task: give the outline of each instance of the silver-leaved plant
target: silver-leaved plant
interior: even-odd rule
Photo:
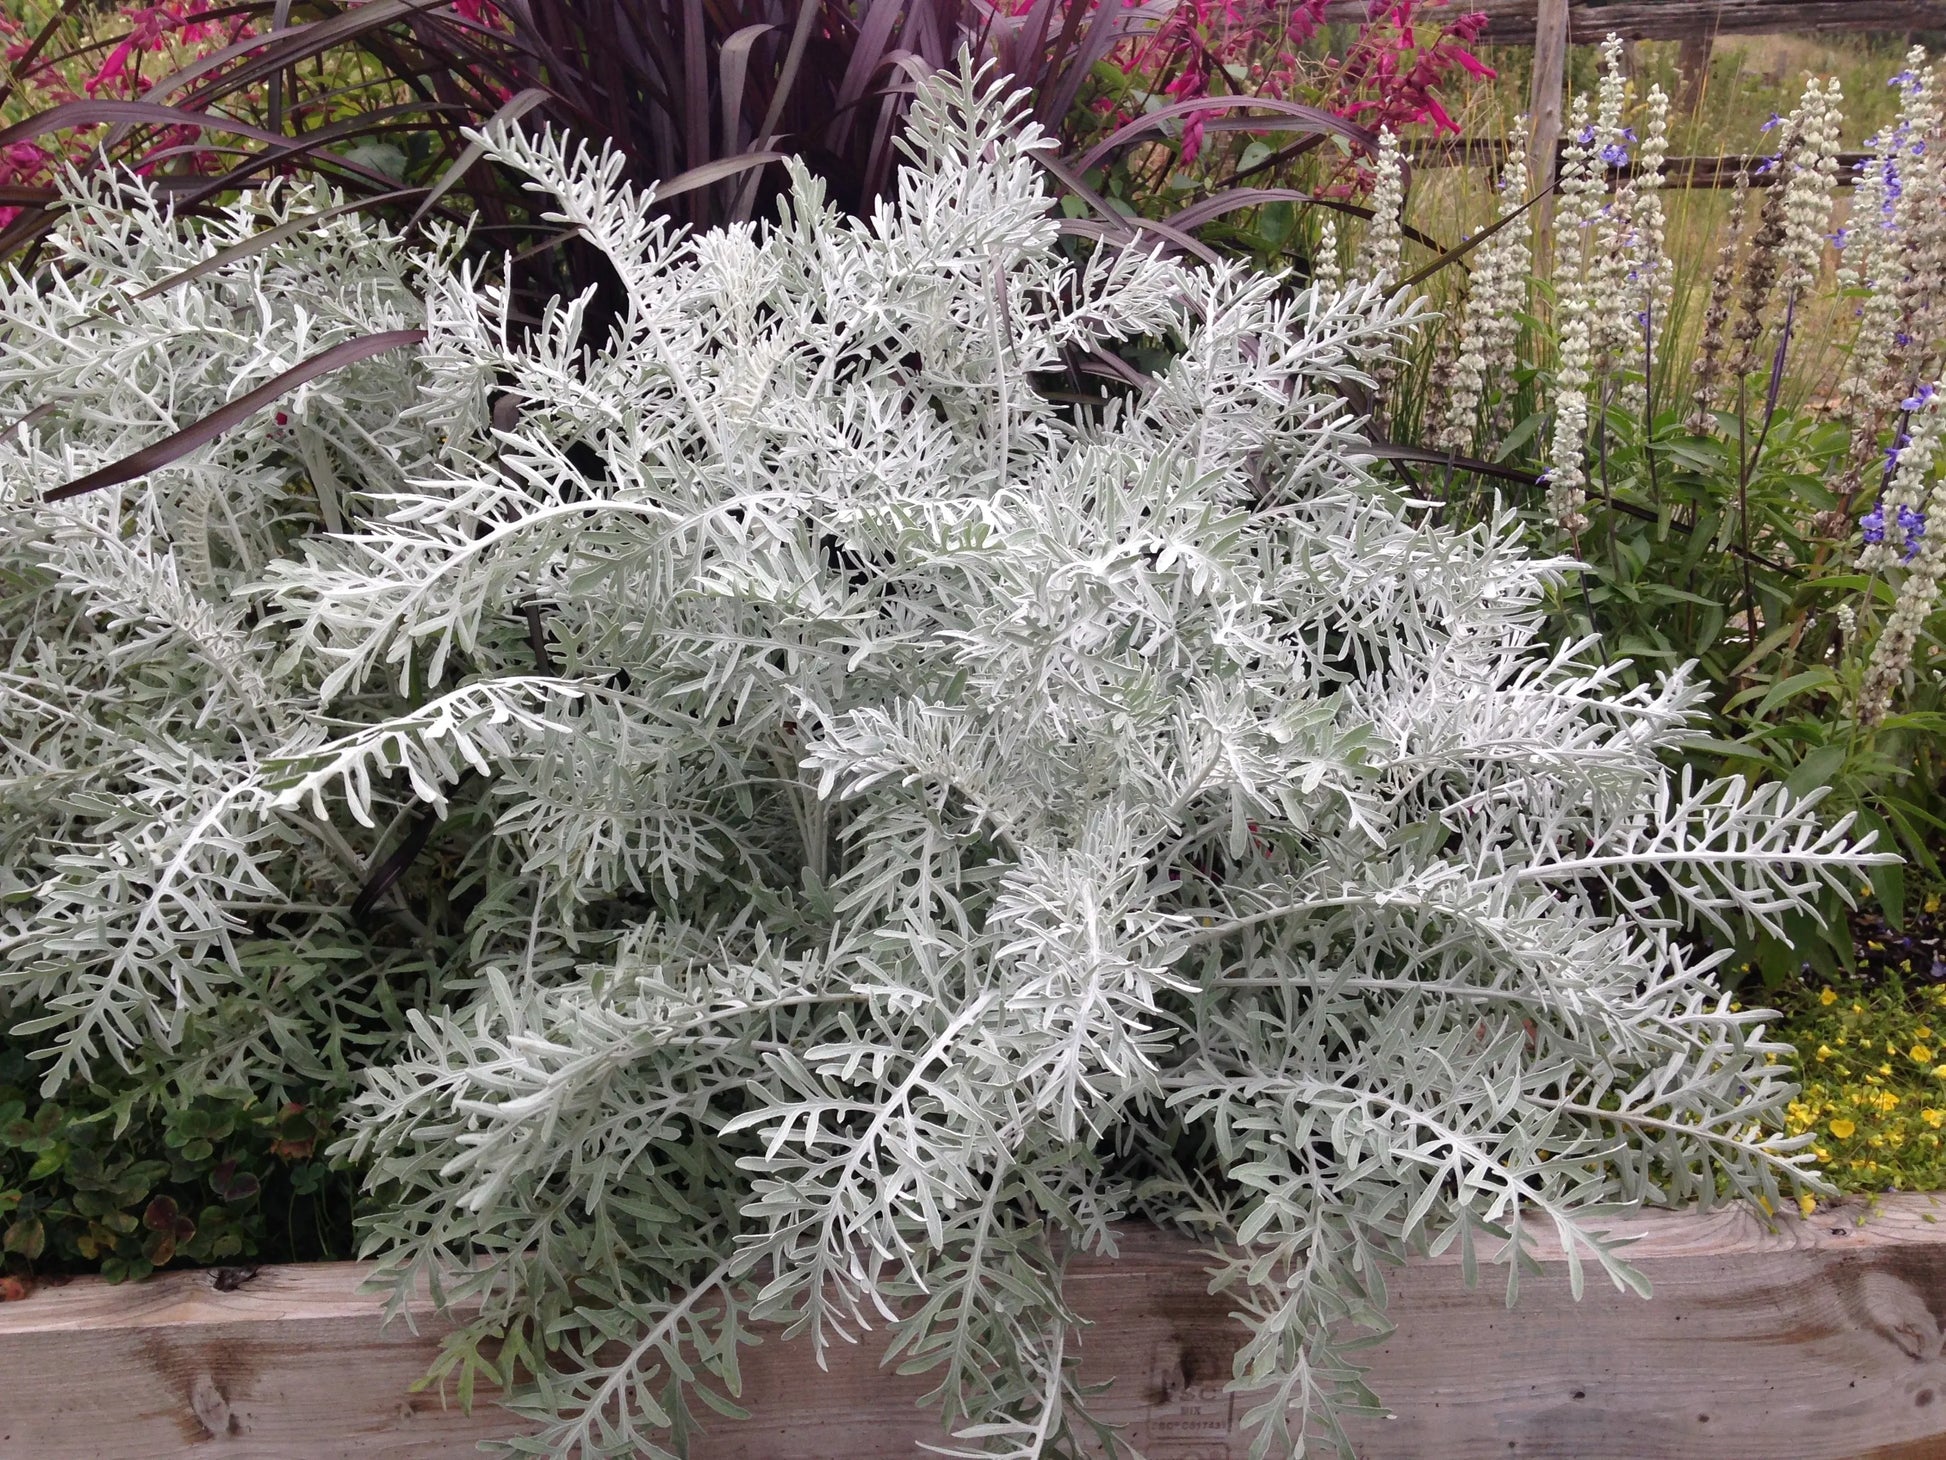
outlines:
[[[734,1401],[737,1347],[762,1322],[818,1348],[868,1335],[936,1378],[944,1454],[1040,1457],[1094,1445],[1062,1268],[1136,1218],[1195,1233],[1252,1330],[1235,1366],[1261,1454],[1292,1455],[1372,1404],[1329,1328],[1383,1322],[1383,1263],[1488,1237],[1513,1289],[1538,1227],[1629,1283],[1598,1223],[1623,1205],[1765,1198],[1814,1179],[1778,1119],[1791,1087],[1757,1013],[1735,1012],[1686,930],[1747,918],[1769,927],[1855,876],[1861,850],[1777,785],[1700,784],[1665,769],[1700,693],[1681,672],[1626,692],[1586,645],[1547,646],[1537,605],[1562,566],[1528,556],[1511,517],[1462,533],[1380,482],[1343,395],[1403,325],[1375,288],[1295,292],[1284,279],[1065,237],[1015,108],[970,71],[921,89],[897,202],[848,222],[799,168],[779,222],[686,238],[653,218],[612,157],[498,128],[482,140],[613,266],[612,300],[558,299],[535,321],[447,243],[416,252],[322,196],[281,193],[191,226],[103,182],[51,273],[6,281],[0,417],[35,416],[1,440],[3,996],[46,1050],[50,1088],[118,1064],[162,1095],[206,1082],[359,1084],[348,1151],[370,1167],[370,1245],[397,1286],[477,1309],[442,1368],[514,1378],[523,1454],[662,1457],[679,1448],[697,1389]],[[135,485],[48,504],[42,494],[183,425],[332,343],[410,326],[427,340],[332,375]]]

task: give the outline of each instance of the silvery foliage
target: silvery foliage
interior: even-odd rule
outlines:
[[[245,591],[308,534],[347,527],[424,465],[424,427],[399,420],[398,403],[419,393],[424,370],[407,355],[369,360],[315,383],[127,494],[100,493],[46,508],[42,495],[202,416],[321,350],[370,333],[424,323],[422,267],[392,237],[349,216],[318,218],[336,200],[308,189],[269,189],[194,230],[176,222],[128,177],[70,178],[81,209],[52,242],[51,266],[0,285],[0,632],[0,1006],[29,1010],[49,1058],[49,1087],[116,1063],[140,1068],[158,1084],[327,1085],[397,1038],[395,999],[433,976],[424,950],[397,938],[374,944],[348,926],[342,910],[369,855],[326,822],[273,812],[262,757],[321,735],[314,671],[304,662],[279,662],[289,638]],[[393,713],[390,695],[355,711]]]
[[[965,73],[921,89],[901,192],[866,224],[841,219],[800,168],[780,222],[689,238],[665,231],[608,156],[499,129],[484,139],[615,267],[614,330],[591,338],[587,298],[557,301],[524,333],[494,281],[343,217],[137,305],[132,286],[216,253],[254,218],[191,230],[104,196],[112,223],[61,290],[10,289],[7,399],[61,408],[6,443],[8,606],[9,989],[47,1038],[55,1081],[114,1058],[172,1079],[215,1068],[271,1083],[303,1065],[279,1030],[366,1072],[351,1142],[382,1205],[369,1233],[401,1300],[419,1280],[480,1311],[442,1361],[460,1379],[520,1367],[521,1454],[663,1456],[680,1447],[696,1397],[733,1404],[740,1342],[762,1320],[819,1349],[865,1337],[936,1380],[947,1455],[1060,1456],[1097,1440],[1074,1369],[1088,1334],[1062,1295],[1066,1262],[1114,1248],[1117,1219],[1151,1219],[1198,1233],[1253,1332],[1237,1363],[1261,1454],[1293,1454],[1373,1404],[1329,1326],[1383,1323],[1385,1261],[1487,1238],[1513,1290],[1539,1231],[1630,1283],[1598,1224],[1620,1204],[1777,1196],[1809,1159],[1779,1133],[1780,1050],[1685,951],[1684,926],[1777,920],[1854,871],[1859,850],[1779,788],[1675,779],[1657,758],[1685,735],[1700,693],[1682,672],[1630,691],[1583,646],[1546,647],[1537,606],[1561,566],[1526,556],[1511,517],[1461,533],[1376,482],[1340,396],[1402,327],[1373,288],[1305,294],[1240,266],[1200,269],[1136,250],[1068,254],[1031,155],[1043,143],[996,92]],[[427,345],[309,390],[290,439],[262,423],[116,499],[36,507],[35,495],[330,337],[424,319]],[[367,932],[342,909],[425,807],[446,818]],[[1131,340],[1162,341],[1167,368],[1099,390],[1082,367]]]

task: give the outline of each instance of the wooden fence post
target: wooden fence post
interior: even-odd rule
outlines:
[[[1680,44],[1677,65],[1682,77],[1674,107],[1679,116],[1690,117],[1697,112],[1706,93],[1711,64],[1714,36],[1707,33],[1685,38]]]
[[[1531,157],[1530,173],[1535,189],[1545,190],[1554,182],[1563,121],[1566,55],[1569,32],[1569,0],[1539,0],[1537,18],[1530,113]],[[1550,252],[1553,198],[1544,198],[1537,208],[1535,264],[1536,274],[1545,272]]]

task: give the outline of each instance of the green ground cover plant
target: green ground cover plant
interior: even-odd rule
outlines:
[[[337,1130],[329,1113],[296,1102],[270,1103],[241,1092],[212,1091],[167,1107],[98,1087],[73,1085],[56,1098],[43,1098],[30,1047],[0,1041],[0,1279],[10,1296],[26,1296],[34,1279],[53,1272],[96,1271],[111,1281],[137,1280],[162,1267],[349,1258],[354,1250],[352,1223],[355,1176],[324,1152]]]

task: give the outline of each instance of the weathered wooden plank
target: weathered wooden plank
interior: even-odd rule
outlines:
[[[0,1458],[15,1460],[150,1460],[224,1453],[254,1460],[424,1460],[471,1453],[476,1441],[505,1431],[504,1417],[485,1405],[469,1417],[432,1394],[408,1395],[406,1389],[429,1362],[446,1324],[421,1316],[416,1336],[402,1326],[380,1331],[375,1300],[359,1291],[367,1270],[349,1263],[263,1268],[231,1292],[216,1291],[211,1272],[168,1273],[145,1283],[113,1286],[87,1279],[38,1289],[24,1301],[0,1305]]]
[[[1774,161],[1762,155],[1726,154],[1715,156],[1682,156],[1666,158],[1661,172],[1662,186],[1674,188],[1724,188],[1733,186],[1738,172],[1749,171],[1749,185],[1761,189],[1784,181],[1782,170],[1765,164]],[[1496,168],[1504,161],[1507,146],[1498,139],[1443,138],[1410,142],[1402,149],[1414,169],[1465,166]],[[1861,152],[1836,153],[1837,172],[1832,182],[1843,189],[1855,183],[1860,165],[1870,161],[1872,154]],[[1605,171],[1610,186],[1639,172],[1635,166],[1610,167]]]
[[[1840,1213],[1769,1229],[1746,1213],[1650,1214],[1617,1225],[1658,1290],[1652,1303],[1616,1293],[1596,1276],[1577,1308],[1561,1261],[1523,1283],[1519,1308],[1504,1308],[1498,1268],[1469,1292],[1452,1257],[1412,1263],[1391,1281],[1396,1332],[1368,1354],[1372,1382],[1398,1415],[1357,1429],[1363,1460],[1533,1460],[1711,1460],[1768,1454],[1810,1460],[1934,1460],[1946,1453],[1946,1227],[1946,1204],[1924,1196],[1891,1198],[1862,1228]],[[0,1307],[0,1460],[166,1460],[225,1452],[254,1460],[457,1460],[505,1421],[486,1406],[470,1417],[404,1390],[436,1350],[441,1324],[420,1314],[418,1334],[377,1328],[375,1300],[357,1291],[365,1269],[350,1264],[264,1270],[232,1292],[215,1291],[208,1273],[177,1273],[134,1287],[82,1280]],[[1221,1392],[1239,1333],[1188,1247],[1153,1232],[1128,1233],[1119,1261],[1079,1264],[1071,1280],[1080,1311],[1095,1321],[1081,1344],[1084,1377],[1117,1381],[1103,1406],[1151,1460],[1239,1460],[1248,1450],[1235,1425],[1246,1403]],[[905,1460],[932,1431],[915,1403],[926,1383],[879,1373],[874,1348],[845,1350],[820,1374],[801,1345],[765,1345],[745,1359],[747,1423],[716,1421],[692,1452],[697,1460]]]
[[[1946,0],[1608,0],[1607,4],[1578,0],[1570,9],[1571,39],[1577,43],[1597,43],[1612,31],[1626,39],[1698,39],[1718,35],[1845,31],[1899,31],[1946,26]],[[1482,38],[1501,44],[1527,44],[1533,40],[1538,9],[1545,0],[1468,0],[1460,9],[1485,13],[1490,19]],[[1334,22],[1355,23],[1367,13],[1367,0],[1332,0],[1325,17]]]

